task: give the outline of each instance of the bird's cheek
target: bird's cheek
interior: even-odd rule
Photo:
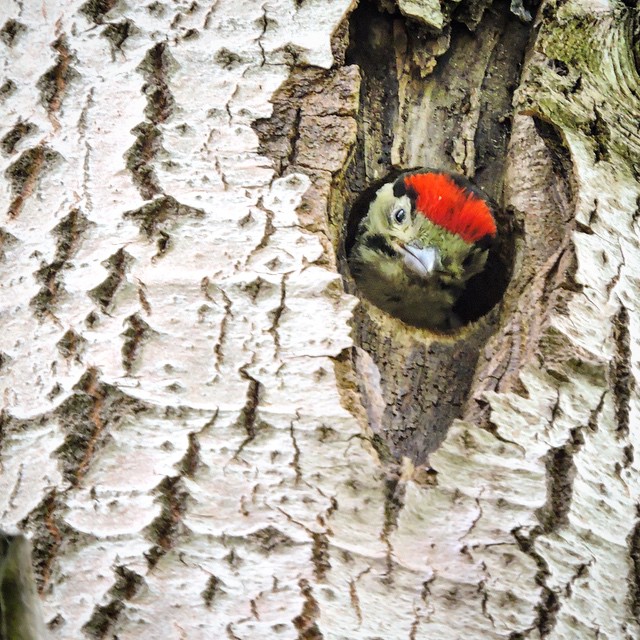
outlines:
[[[453,271],[449,271],[440,275],[440,280],[445,286],[450,287],[456,287],[460,286],[461,280],[460,274],[456,273]]]

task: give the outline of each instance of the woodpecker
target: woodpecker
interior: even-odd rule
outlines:
[[[489,198],[462,176],[432,169],[419,169],[403,173],[392,182],[384,184],[376,193],[366,214],[360,222],[348,258],[350,269],[358,288],[365,297],[384,311],[411,325],[445,332],[460,327],[460,322],[452,310],[469,279],[484,270],[489,248],[497,230]]]

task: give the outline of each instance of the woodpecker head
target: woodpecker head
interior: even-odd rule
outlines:
[[[378,307],[412,325],[439,330],[453,329],[459,324],[453,312],[453,307],[469,279],[484,269],[491,240],[496,236],[496,225],[487,196],[460,176],[434,170],[425,169],[400,175],[396,180],[381,187],[371,203],[367,214],[360,222],[349,258],[351,272],[361,292]]]

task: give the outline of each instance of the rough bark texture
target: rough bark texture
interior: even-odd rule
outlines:
[[[637,11],[605,2],[544,2],[531,25],[522,3],[367,2],[303,0],[126,3],[121,0],[57,1],[0,5],[3,219],[0,225],[1,312],[0,527],[29,531],[45,622],[52,638],[478,638],[636,638],[640,632],[640,487],[638,483],[639,247]],[[343,256],[364,187],[397,167],[427,164],[457,169],[475,178],[502,206],[501,236],[488,281],[475,283],[463,309],[470,323],[458,336],[437,336],[405,327],[356,299]]]

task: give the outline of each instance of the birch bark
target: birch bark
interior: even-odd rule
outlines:
[[[530,33],[523,4],[487,4],[384,3],[386,11],[347,0],[185,1],[45,0],[39,3],[7,1],[0,6],[2,126],[1,314],[0,527],[31,533],[34,567],[46,625],[51,638],[385,638],[635,638],[640,632],[640,483],[638,479],[638,244],[638,11],[606,0],[541,4]],[[484,310],[454,342],[414,331],[356,301],[343,262],[348,213],[363,187],[395,165],[438,164],[472,175],[503,204],[503,243],[494,265],[503,274]]]

